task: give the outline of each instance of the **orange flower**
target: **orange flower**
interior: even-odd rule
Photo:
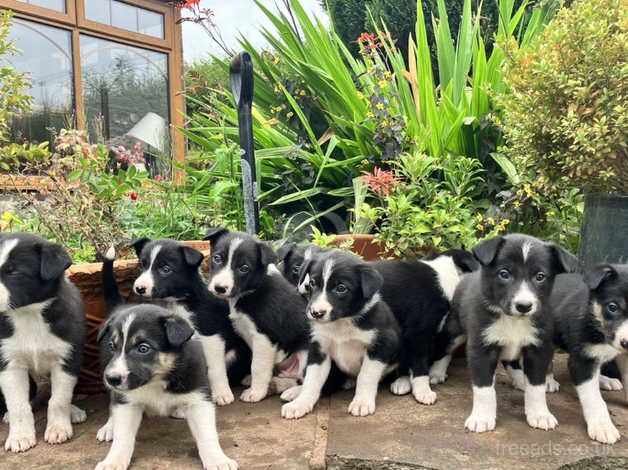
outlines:
[[[396,185],[397,181],[395,174],[391,171],[382,170],[381,168],[375,167],[372,173],[364,171],[361,180],[368,185],[369,189],[381,197],[388,197]]]

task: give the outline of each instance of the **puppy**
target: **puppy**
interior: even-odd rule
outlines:
[[[496,422],[496,396],[494,386],[494,375],[498,360],[513,361],[523,360],[523,373],[525,377],[525,412],[528,424],[532,427],[550,430],[558,423],[547,407],[545,394],[546,380],[554,349],[552,339],[553,327],[550,302],[550,296],[556,275],[574,270],[577,266],[577,258],[558,246],[526,235],[512,234],[487,240],[474,247],[473,254],[480,264],[480,270],[465,276],[456,288],[451,313],[447,318],[443,331],[449,336],[445,349],[449,356],[455,347],[467,340],[467,355],[473,387],[473,409],[464,426],[471,431],[482,432],[494,430]]]
[[[302,376],[306,361],[309,337],[309,326],[305,314],[306,302],[283,276],[269,271],[269,265],[275,261],[275,254],[269,246],[246,234],[239,232],[232,232],[222,228],[208,230],[206,238],[212,245],[211,275],[208,288],[213,295],[228,300],[230,310],[229,317],[236,331],[250,347],[252,352],[251,373],[251,386],[241,394],[241,401],[258,402],[268,394],[271,381],[278,392],[296,384]],[[287,380],[273,380],[273,369],[277,369],[278,378]]]
[[[620,439],[620,433],[612,422],[607,407],[599,390],[600,371],[603,364],[614,359],[617,364],[623,382],[625,395],[628,400],[626,389],[628,377],[628,265],[606,265],[596,267],[586,272],[584,276],[577,274],[564,274],[557,277],[551,297],[551,303],[554,316],[554,338],[556,345],[569,353],[568,367],[582,407],[590,438],[610,445]]]
[[[284,244],[279,250],[278,254],[280,270],[286,279],[292,284],[296,286],[300,294],[305,295],[308,293],[309,285],[309,276],[306,274],[301,282],[299,282],[301,278],[301,269],[305,262],[330,251],[313,244],[297,244],[292,242]]]
[[[36,445],[34,417],[29,400],[34,385],[32,380],[50,375],[51,393],[47,411],[47,424],[44,436],[46,443],[57,444],[67,441],[73,434],[72,422],[83,421],[85,417],[84,413],[73,413],[71,402],[82,360],[82,354],[86,331],[84,308],[79,291],[64,275],[65,271],[72,263],[71,258],[61,246],[46,241],[35,235],[23,233],[0,233],[0,390],[8,410],[9,432],[5,445],[6,451],[23,452]]]
[[[208,368],[209,379],[214,400],[219,405],[226,405],[233,402],[234,398],[230,384],[239,384],[250,371],[250,350],[235,332],[229,319],[229,308],[227,302],[216,297],[208,291],[199,269],[204,255],[199,251],[168,239],[152,241],[145,237],[132,243],[140,262],[141,275],[134,281],[133,291],[145,299],[164,301],[164,306],[190,321],[197,333],[198,339],[202,346]]]
[[[113,442],[105,459],[97,464],[96,470],[123,470],[128,468],[133,454],[136,436],[144,412],[164,416],[171,414],[175,409],[182,410],[195,440],[204,469],[236,470],[239,466],[224,454],[220,446],[216,429],[215,414],[202,344],[192,337],[195,331],[186,319],[158,306],[149,304],[137,304],[130,306],[119,306],[110,316],[98,336],[104,369],[104,382],[111,393],[111,416],[113,427]]]
[[[419,403],[430,405],[434,403],[437,397],[430,387],[430,357],[435,338],[448,313],[455,288],[464,274],[477,270],[480,266],[471,253],[463,250],[452,250],[438,255],[433,255],[421,260],[388,260],[372,262],[371,265],[379,272],[383,279],[383,285],[381,291],[382,298],[391,309],[401,327],[402,341],[398,371],[399,377],[391,385],[391,392],[400,396],[410,392]]]
[[[332,252],[309,263],[303,270],[310,275],[310,297],[307,307],[307,315],[312,325],[307,367],[303,385],[296,399],[282,406],[282,417],[289,419],[300,418],[311,411],[318,400],[323,386],[328,376],[332,361],[344,372],[357,378],[356,393],[347,410],[354,416],[365,416],[375,413],[377,389],[381,378],[395,368],[400,344],[400,331],[392,312],[381,298],[380,291],[383,282],[380,274],[372,267],[352,255],[339,252]]]

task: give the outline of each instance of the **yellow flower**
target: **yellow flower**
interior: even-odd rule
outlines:
[[[488,217],[487,219],[487,223],[491,225],[495,225],[495,219],[492,217]]]
[[[551,210],[547,212],[547,216],[551,217],[554,216],[555,216],[555,212],[552,210]]]
[[[275,56],[273,60],[273,64],[275,65],[279,64],[280,60],[279,61],[279,57]]]
[[[483,231],[484,229],[484,225],[482,224],[478,224],[475,226],[478,231]]]
[[[300,96],[304,96],[306,95],[306,91],[304,90],[300,90],[299,94]]]
[[[521,205],[520,201],[514,201],[514,203],[513,204],[515,208],[519,208]]]
[[[15,220],[16,217],[11,213],[9,212],[4,212],[1,217],[2,221],[6,222],[10,222],[14,220]]]
[[[275,85],[274,89],[274,93],[277,94],[281,93],[280,92],[280,90],[279,86]]]
[[[291,111],[286,114],[287,118],[292,118],[294,115],[295,114]]]
[[[524,190],[528,198],[531,198],[533,194],[531,187],[529,183],[525,183],[524,186]]]
[[[361,162],[362,165],[366,165],[370,163],[369,162],[368,159],[363,159]]]
[[[364,95],[361,91],[357,91],[356,94],[357,95],[359,99],[364,99]]]
[[[392,75],[390,71],[385,71],[383,75],[384,75],[384,77],[388,79],[391,78]]]
[[[383,110],[384,108],[384,104],[381,102],[380,102],[376,104],[376,108],[379,110]]]
[[[381,80],[379,81],[379,85],[382,89],[386,89],[388,85],[388,82],[385,80]]]
[[[502,220],[501,225],[502,223],[505,227],[506,226],[510,224],[510,220],[507,218],[506,218]]]
[[[479,213],[476,215],[476,219],[480,222],[484,219],[483,215]]]
[[[268,125],[273,126],[279,124],[280,122],[279,120],[275,118],[271,118],[271,119],[265,121],[265,124]]]

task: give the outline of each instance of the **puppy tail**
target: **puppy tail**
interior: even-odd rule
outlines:
[[[109,314],[118,306],[123,303],[115,276],[114,268],[113,266],[116,253],[114,246],[111,246],[104,256],[102,270],[102,276],[104,300],[107,310],[107,314]]]

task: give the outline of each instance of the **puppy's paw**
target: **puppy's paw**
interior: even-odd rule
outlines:
[[[311,412],[313,407],[311,404],[300,401],[298,399],[292,402],[284,404],[281,409],[281,414],[283,418],[288,419],[297,419],[302,417]]]
[[[24,452],[35,446],[36,444],[35,430],[33,428],[32,432],[17,433],[9,431],[9,435],[5,443],[5,450],[18,453],[20,452]]]
[[[106,424],[99,428],[97,432],[97,440],[100,442],[108,442],[112,441],[113,437],[113,426],[110,418]]]
[[[471,431],[480,433],[494,430],[496,425],[496,418],[493,416],[484,416],[477,414],[472,414],[465,420],[465,428]]]
[[[258,402],[265,398],[267,393],[265,390],[256,390],[252,388],[246,388],[240,396],[240,400],[247,402]]]
[[[234,401],[234,396],[230,388],[228,387],[219,390],[215,390],[212,394],[214,398],[215,403],[219,406],[224,406],[230,404]]]
[[[299,395],[301,393],[302,387],[301,385],[297,385],[286,390],[280,395],[280,399],[285,402],[290,402],[296,399]]]
[[[47,425],[44,436],[44,440],[50,444],[59,444],[67,441],[72,438],[73,434],[72,426],[70,422],[65,423],[61,422],[52,422]]]
[[[557,419],[549,412],[538,414],[530,415],[526,416],[527,421],[529,425],[534,428],[546,430],[551,430],[555,428],[558,424]]]
[[[445,370],[436,369],[432,369],[429,373],[430,380],[430,384],[438,384],[443,383],[446,381],[448,376]]]
[[[560,387],[560,383],[551,375],[546,378],[546,392],[551,393],[555,393],[559,391]]]
[[[526,385],[526,380],[523,371],[516,369],[518,370],[511,370],[510,374],[511,380],[511,384],[514,389],[522,391],[525,391]]]
[[[588,434],[591,439],[606,444],[613,444],[619,440],[621,436],[614,424],[609,420],[605,420],[588,423]]]
[[[374,413],[376,408],[375,399],[372,399],[360,397],[354,397],[354,398],[348,407],[348,412],[354,416],[360,416],[362,417],[370,415]]]
[[[231,459],[224,455],[218,458],[214,459],[207,463],[208,464],[203,463],[204,470],[238,470],[239,466],[236,461]]]
[[[100,462],[96,465],[95,470],[126,470],[128,467],[128,465],[124,458],[120,456],[107,456],[104,460]]]
[[[403,376],[398,378],[391,384],[390,389],[391,393],[398,395],[403,395],[408,394],[411,390],[411,385],[409,377]]]
[[[434,391],[427,389],[429,390],[413,390],[413,395],[417,402],[426,405],[431,405],[435,403],[437,399],[437,395]]]
[[[618,379],[612,378],[602,375],[600,375],[599,379],[600,389],[610,391],[619,391],[623,389],[622,382]]]
[[[71,423],[74,424],[78,424],[82,423],[86,421],[87,416],[86,412],[82,409],[74,405],[71,405]]]

